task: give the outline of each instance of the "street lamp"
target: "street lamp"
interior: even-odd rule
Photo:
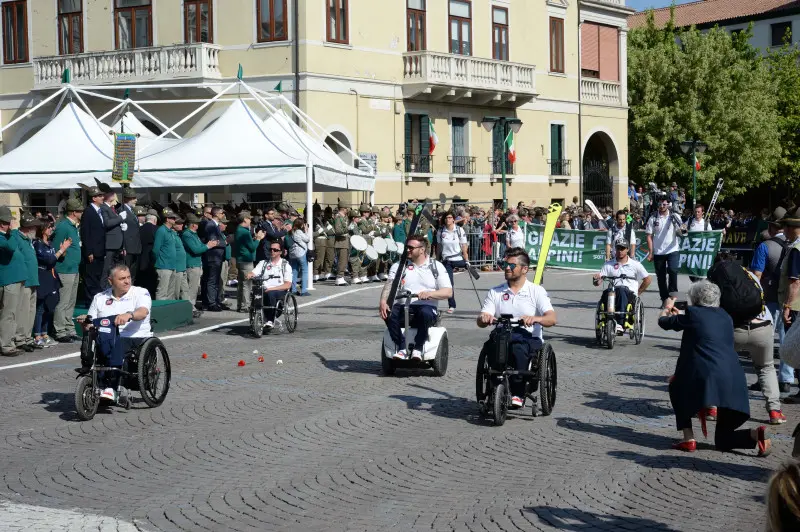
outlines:
[[[512,132],[516,135],[522,127],[523,122],[517,118],[497,117],[489,116],[482,119],[481,124],[487,132],[491,132],[497,124],[500,126],[501,135],[505,135],[506,127],[507,124]],[[502,141],[502,157],[501,166],[502,188],[503,210],[507,210],[506,179],[506,164],[508,149],[505,137]]]
[[[697,194],[696,189],[697,163],[696,153],[704,153],[708,145],[701,141],[694,139],[680,142],[681,149],[684,154],[688,154],[691,150],[692,158],[692,182],[693,186],[692,199],[692,206],[694,210],[697,203],[696,198]]]

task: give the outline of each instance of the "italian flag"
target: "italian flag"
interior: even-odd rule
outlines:
[[[700,171],[701,169],[701,164],[699,160],[695,158],[695,167],[697,171]]]
[[[505,141],[507,146],[508,154],[508,160],[513,164],[516,160],[516,153],[515,146],[514,135],[513,131],[509,131],[509,133]]]
[[[429,155],[432,155],[439,140],[434,128],[433,121],[429,119]]]

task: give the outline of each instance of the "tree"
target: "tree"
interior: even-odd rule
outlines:
[[[748,43],[750,30],[733,36],[717,27],[703,33],[695,29],[675,29],[672,19],[664,28],[657,28],[651,11],[645,26],[631,31],[629,37],[629,148],[631,178],[639,183],[677,181],[691,189],[692,171],[691,160],[680,150],[680,142],[693,138],[706,142],[709,150],[700,158],[701,166],[697,183],[699,198],[713,190],[718,176],[725,179],[724,196],[738,195],[768,180],[776,167],[780,154],[775,88],[767,64]]]
[[[774,173],[775,181],[782,184],[791,185],[800,185],[800,49],[788,41],[781,48],[769,51],[765,57],[775,84],[777,104],[778,122],[778,128],[781,146],[781,153]]]

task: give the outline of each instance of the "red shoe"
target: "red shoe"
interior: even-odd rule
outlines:
[[[707,426],[707,409],[703,408],[698,413],[698,417],[700,421],[701,425],[701,429],[705,439],[708,437]]]
[[[717,407],[709,407],[708,409],[707,407],[706,420],[709,421],[717,421],[718,411],[717,412]]]
[[[764,457],[768,456],[771,452],[771,441],[769,437],[769,433],[766,426],[759,426],[757,430],[758,436],[757,442],[758,452],[758,457]]]
[[[769,423],[772,425],[776,425],[786,423],[787,419],[783,414],[781,410],[773,410],[769,412]]]
[[[680,450],[686,452],[695,452],[697,447],[697,443],[695,439],[691,440],[678,442],[672,445],[672,449]]]

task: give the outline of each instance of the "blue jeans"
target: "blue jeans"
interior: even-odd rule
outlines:
[[[297,286],[299,281],[303,287],[303,293],[307,293],[307,274],[308,264],[305,253],[301,258],[290,258],[289,261],[292,268],[293,276],[291,290],[293,292],[297,292]]]
[[[783,321],[783,309],[778,302],[767,302],[766,306],[772,317],[774,326],[778,333],[779,346],[783,343],[786,331]],[[778,378],[779,383],[793,383],[795,378],[794,373],[794,369],[786,364],[781,360],[779,365]]]
[[[635,296],[626,286],[617,286],[615,289],[615,319],[618,324],[623,325],[625,322],[625,316],[628,303],[634,300]],[[607,303],[608,293],[604,290],[601,301],[605,306]]]
[[[47,335],[53,316],[53,312],[47,311],[45,308],[45,299],[41,299],[37,301],[33,332],[37,336]]]
[[[542,340],[523,329],[517,329],[511,334],[510,352],[513,362],[514,369],[521,371],[527,371],[532,357],[541,348],[543,344]],[[523,397],[525,389],[525,378],[520,375],[513,375],[509,378],[510,390],[511,396]]]
[[[425,304],[410,305],[409,314],[409,326],[416,329],[416,335],[414,341],[414,348],[421,351],[428,338],[428,329],[435,324],[437,317],[437,310],[434,306]],[[398,349],[405,349],[405,339],[402,329],[405,324],[404,305],[395,304],[387,320],[387,326],[391,337]]]
[[[678,275],[680,259],[680,252],[674,252],[666,255],[654,255],[653,259],[654,267],[656,273],[660,297],[663,303],[668,298],[670,293],[678,291]]]
[[[454,287],[454,274],[453,272],[454,268],[466,268],[466,262],[463,260],[458,260],[451,259],[443,261],[445,267],[452,286]],[[449,307],[455,309],[456,307],[455,295],[455,291],[453,288],[453,295],[448,299],[448,303]]]

